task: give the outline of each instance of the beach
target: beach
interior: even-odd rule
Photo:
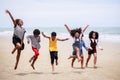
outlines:
[[[31,48],[31,45],[27,43],[26,39],[24,40],[25,44],[25,49],[22,51],[20,59],[17,70],[14,70],[15,61],[16,57],[16,52],[13,54],[11,54],[11,52],[14,47],[12,43],[12,39],[11,36],[7,37],[2,36],[0,40],[0,80],[120,80],[120,58],[120,42],[116,42],[104,41],[101,42],[101,46],[102,46],[104,50],[102,51],[98,50],[97,59],[98,57],[97,64],[97,69],[94,69],[93,66],[93,55],[89,63],[88,68],[82,69],[80,67],[80,63],[76,60],[74,64],[74,68],[71,68],[71,61],[70,59],[68,60],[69,55],[71,55],[72,49],[72,43],[74,43],[70,40],[63,42],[58,42],[58,46],[59,52],[58,50],[59,58],[58,60],[59,62],[58,66],[55,66],[55,70],[53,73],[51,69],[50,57],[48,47],[49,42],[47,39],[43,38],[42,39],[40,44],[41,44],[40,54],[38,59],[35,64],[35,69],[34,71],[30,65],[29,60],[34,54]],[[87,50],[86,52],[84,48],[83,50],[84,50],[83,54],[84,52],[85,61],[86,63],[87,54]]]

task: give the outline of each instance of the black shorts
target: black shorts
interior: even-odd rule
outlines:
[[[54,64],[54,59],[57,60],[58,60],[58,52],[56,51],[50,51],[51,64]]]
[[[13,36],[12,41],[15,47],[16,47],[16,43],[20,43],[21,45],[21,39],[17,38],[19,37]],[[23,42],[21,50],[23,50],[25,45],[24,44]]]
[[[92,49],[94,50],[88,50],[88,54],[90,55],[96,53],[97,53],[96,49]]]

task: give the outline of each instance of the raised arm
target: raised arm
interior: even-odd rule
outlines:
[[[85,31],[89,26],[90,25],[88,25],[82,30],[82,35]]]
[[[71,31],[67,25],[65,23],[64,27],[65,26],[67,30],[71,35]]]
[[[45,32],[42,32],[42,35],[46,38],[50,39],[51,38],[43,33]]]
[[[69,38],[61,39],[57,38],[58,41],[64,41],[69,40]]]
[[[8,13],[15,27],[16,24],[14,19],[12,15],[9,10],[6,10],[6,13]]]

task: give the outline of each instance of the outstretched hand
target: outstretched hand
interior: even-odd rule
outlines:
[[[10,13],[10,11],[8,10],[6,10],[6,13]]]
[[[64,26],[67,26],[65,23]]]
[[[66,38],[66,40],[69,40],[69,38]]]

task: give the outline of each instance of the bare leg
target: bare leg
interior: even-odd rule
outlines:
[[[96,64],[97,62],[97,53],[92,54],[94,55],[94,68],[97,68]]]
[[[79,52],[79,48],[77,47],[75,47],[76,55],[79,63],[81,60],[80,53]]]
[[[38,55],[35,55],[33,61],[31,65],[34,70],[35,70],[34,64],[38,57]]]
[[[56,60],[56,65],[58,65],[58,60]]]
[[[35,70],[35,69],[34,65],[35,61],[34,59],[31,65],[31,66],[34,70]]]
[[[21,44],[20,43],[16,43],[16,47],[13,49],[17,49],[17,52],[16,61],[15,65],[14,70],[16,70],[18,65],[21,53],[21,49],[20,51],[21,47]]]
[[[52,70],[54,73],[54,64],[52,64]]]
[[[18,49],[17,51],[16,62],[14,69],[15,70],[16,70],[19,62],[21,50]]]
[[[20,49],[22,47],[20,43],[16,43],[16,47],[13,49],[12,54],[18,49]]]
[[[77,57],[76,55],[70,55],[68,59],[74,58],[78,58]]]
[[[74,63],[76,59],[77,58],[73,58],[72,60],[71,67],[73,68]]]
[[[81,68],[84,69],[86,67],[83,66],[84,60],[84,58],[82,54],[81,56],[82,60],[81,61]]]
[[[30,58],[29,62],[31,62],[34,58],[36,56],[34,56]]]
[[[12,50],[12,54],[14,54],[14,52],[18,49],[16,47]]]
[[[88,54],[88,57],[86,63],[86,67],[88,67],[88,63],[91,57],[92,56]]]

